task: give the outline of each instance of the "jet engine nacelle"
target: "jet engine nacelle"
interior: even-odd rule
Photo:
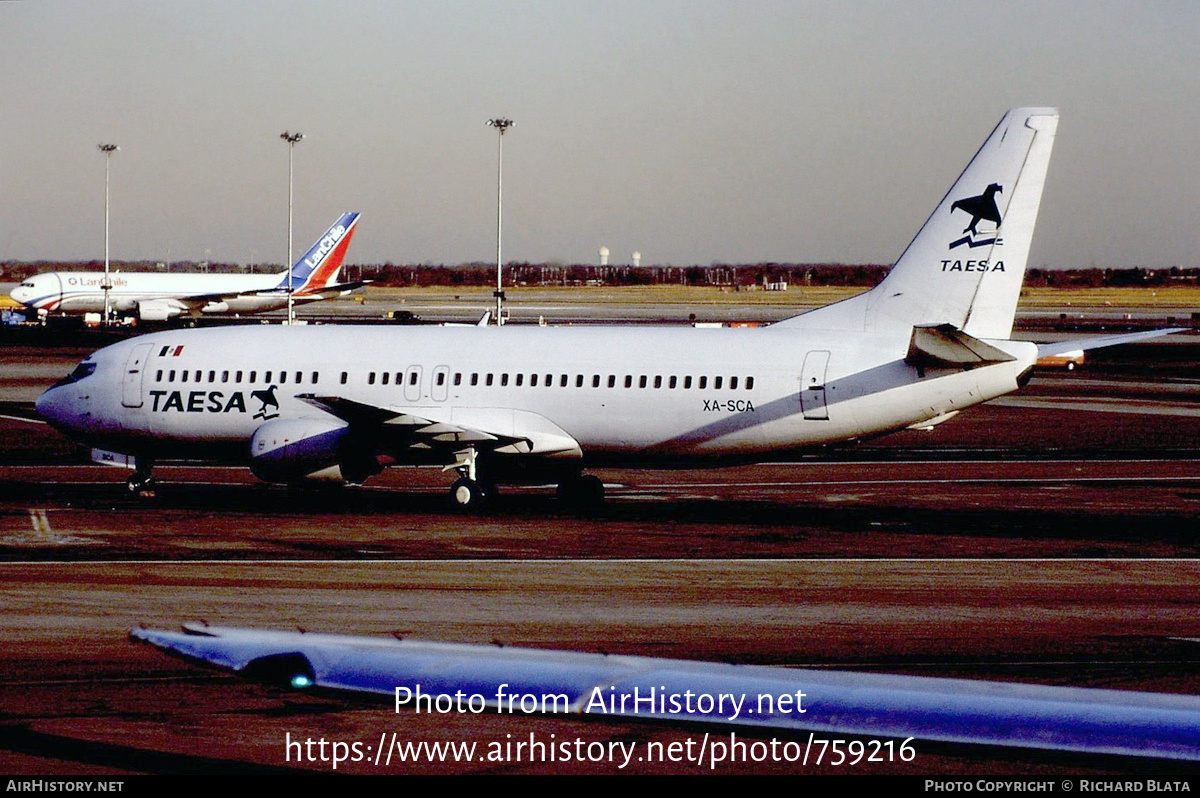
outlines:
[[[153,299],[151,300],[142,300],[137,302],[137,313],[140,320],[145,321],[164,321],[179,316],[186,310],[185,306],[171,300]]]
[[[358,444],[346,423],[335,420],[300,418],[296,419],[279,419],[266,422],[255,431],[250,442],[251,470],[259,478],[269,482],[292,483],[306,481],[346,483],[359,483],[381,470],[374,456]]]

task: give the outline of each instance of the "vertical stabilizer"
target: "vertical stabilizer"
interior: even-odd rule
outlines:
[[[881,332],[895,331],[908,335],[914,326],[948,324],[979,338],[1006,339],[1010,336],[1058,120],[1056,108],[1021,108],[1008,111],[886,277],[869,292],[781,323],[789,326]]]
[[[350,212],[342,215],[292,266],[290,272],[290,285],[295,294],[302,296],[308,294],[317,293],[327,286],[335,283],[358,221],[359,213]],[[285,290],[289,289],[289,272],[284,272],[279,288]]]

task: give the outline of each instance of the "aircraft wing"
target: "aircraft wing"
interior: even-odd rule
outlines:
[[[573,458],[583,456],[578,442],[566,432],[541,415],[527,411],[499,408],[459,408],[453,409],[423,408],[418,412],[380,407],[336,396],[321,396],[300,393],[296,398],[333,415],[360,430],[374,428],[391,442],[418,449],[440,449],[448,454],[470,445],[504,454],[535,455]]]
[[[1175,333],[1186,332],[1189,328],[1169,328],[1147,331],[1053,342],[1038,345],[1038,358],[1058,355],[1083,350],[1096,349],[1160,337]]]
[[[318,634],[237,629],[188,624],[179,632],[135,628],[130,636],[179,657],[281,687],[366,694],[400,707],[414,707],[413,694],[479,696],[492,711],[508,711],[507,696],[538,696],[540,713],[817,732],[902,739],[906,746],[911,739],[1200,761],[1200,698],[1153,693],[713,663],[654,658]]]

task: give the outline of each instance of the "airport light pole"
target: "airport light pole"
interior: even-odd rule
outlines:
[[[293,216],[294,148],[296,144],[304,138],[303,134],[285,131],[279,137],[289,143],[289,191],[288,214],[288,234],[287,257],[285,267],[288,271],[287,324],[293,324],[295,320],[293,297],[294,286],[292,273],[293,255]]]
[[[498,132],[497,202],[497,241],[496,245],[497,283],[494,294],[496,301],[496,325],[503,325],[503,307],[504,293],[502,285],[502,148],[503,136],[507,129],[513,125],[513,120],[503,117],[488,120],[487,125],[495,128]]]
[[[110,162],[112,153],[119,150],[119,146],[109,143],[97,145],[99,150],[105,155],[105,216],[104,259],[104,279],[101,287],[104,293],[104,304],[102,324],[108,325],[110,318],[111,312],[110,291],[112,286],[109,274],[110,268],[110,227],[109,223],[110,213]]]

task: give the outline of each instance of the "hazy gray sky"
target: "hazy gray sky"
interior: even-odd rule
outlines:
[[[296,151],[296,245],[301,251],[345,209],[363,212],[350,262],[459,262],[494,258],[496,134],[484,121],[500,114],[516,120],[505,140],[505,257],[515,260],[593,262],[602,244],[622,263],[635,248],[647,264],[776,261],[892,262],[1008,107],[1056,105],[1063,115],[1030,262],[1032,266],[1200,265],[1200,2],[619,2],[395,2],[42,2],[0,2],[0,259],[96,259],[103,254],[103,161],[98,142],[121,145],[112,162],[113,258],[282,262],[286,253],[287,145],[277,137],[286,129],[307,135]]]

